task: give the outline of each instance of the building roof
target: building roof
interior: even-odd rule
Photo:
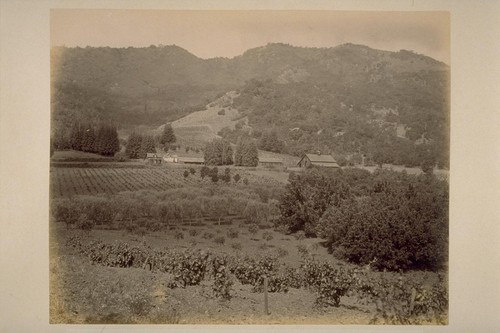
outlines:
[[[335,159],[330,155],[326,155],[310,154],[306,154],[306,155],[311,162],[326,163],[336,163]]]
[[[147,153],[146,158],[160,158],[162,157],[161,154],[155,153]]]
[[[178,161],[180,162],[203,163],[204,163],[204,158],[202,157],[178,157]]]
[[[312,165],[316,166],[325,167],[339,167],[339,166],[334,158],[330,155],[310,154],[305,154],[302,158],[297,164],[299,165],[302,160],[306,157],[311,161]]]
[[[262,163],[281,163],[283,162],[282,159],[276,158],[259,158],[259,162]]]
[[[315,166],[324,167],[329,167],[336,168],[340,166],[336,163],[337,162],[331,163],[317,162],[313,162],[311,163]]]

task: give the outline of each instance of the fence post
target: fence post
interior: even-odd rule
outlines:
[[[412,291],[410,301],[410,314],[413,314],[415,298],[416,298],[416,289],[414,288],[412,288]]]
[[[141,268],[145,269],[148,263],[149,257],[149,255],[148,255],[144,263],[143,262],[143,267]]]
[[[264,276],[264,301],[265,311],[265,315],[269,315],[268,306],[268,277],[266,276]]]

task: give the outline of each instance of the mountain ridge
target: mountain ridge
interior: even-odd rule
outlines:
[[[234,101],[234,107],[248,119],[254,137],[257,141],[261,133],[274,128],[290,153],[297,154],[314,149],[336,150],[345,153],[361,152],[372,155],[378,149],[372,141],[384,147],[386,159],[396,159],[388,151],[408,146],[406,155],[416,154],[415,147],[423,142],[430,145],[431,155],[441,155],[442,164],[447,164],[449,120],[449,66],[430,57],[405,50],[395,52],[374,49],[364,45],[348,43],[326,48],[300,47],[282,43],[271,43],[250,49],[235,57],[202,59],[177,45],[136,48],[121,48],[99,47],[74,48],[56,47],[51,50],[52,104],[53,128],[65,128],[76,119],[114,122],[126,127],[141,125],[157,126],[180,118],[195,111],[204,110],[207,105],[229,91],[242,92]],[[225,131],[229,140],[242,134],[231,129]],[[326,126],[322,139],[318,139],[313,134]],[[301,128],[300,132],[288,133],[286,128]],[[396,129],[404,127],[404,135],[397,136]]]

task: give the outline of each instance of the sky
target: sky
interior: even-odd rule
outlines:
[[[405,12],[329,11],[221,11],[211,10],[203,11],[185,10],[181,11],[167,10],[121,10],[99,9],[52,9],[50,16],[51,45],[73,47],[77,46],[142,47],[153,45],[177,45],[201,58],[226,57],[231,58],[241,54],[248,49],[276,42],[307,47],[332,47],[345,43],[363,44],[376,49],[395,51],[404,49],[427,55],[449,64],[450,60],[450,22],[448,12],[430,12],[419,11]]]

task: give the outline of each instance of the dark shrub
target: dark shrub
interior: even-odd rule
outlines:
[[[273,237],[272,233],[271,233],[267,231],[263,233],[263,239],[267,241],[271,241],[273,238]]]
[[[241,249],[242,251],[242,244],[240,243],[232,243],[231,246],[232,249],[240,251]]]
[[[86,214],[80,214],[80,215],[77,222],[76,223],[76,227],[79,229],[87,231],[91,230],[94,226],[94,222],[88,218]]]
[[[250,234],[255,235],[258,231],[259,230],[258,225],[254,224],[252,224],[248,227],[248,232],[249,230]]]
[[[89,219],[93,221],[97,224],[103,224],[108,223],[112,221],[115,215],[115,211],[114,207],[108,199],[104,198],[94,198],[88,202],[86,209],[87,214]]]
[[[238,183],[241,178],[242,177],[238,174],[235,174],[233,177],[235,183]]]
[[[215,238],[214,239],[214,243],[221,245],[223,245],[225,242],[225,238],[223,236],[219,236]]]
[[[53,214],[56,221],[60,221],[65,222],[67,226],[75,224],[78,220],[80,216],[80,206],[73,200],[66,199],[62,199],[56,201],[52,203],[53,209]]]
[[[201,236],[205,239],[212,239],[214,236],[214,234],[212,233],[206,232]]]
[[[338,207],[330,207],[321,218],[317,228],[318,235],[327,239],[330,246],[335,253],[350,261],[361,264],[371,264],[374,268],[391,270],[424,269],[436,269],[442,266],[447,260],[448,239],[448,184],[427,175],[416,177],[405,176],[401,179],[390,179],[374,184],[371,196],[356,200],[346,200]]]
[[[331,206],[338,206],[344,200],[351,197],[350,188],[341,178],[339,172],[335,171],[321,171],[313,169],[302,174],[291,174],[284,194],[281,198],[279,205],[281,216],[277,223],[286,226],[290,232],[295,232],[301,230],[305,232],[307,236],[315,236],[317,223],[327,208]]]
[[[228,238],[235,239],[233,238],[238,238],[239,234],[239,232],[237,230],[231,229],[227,231],[227,234]]]

